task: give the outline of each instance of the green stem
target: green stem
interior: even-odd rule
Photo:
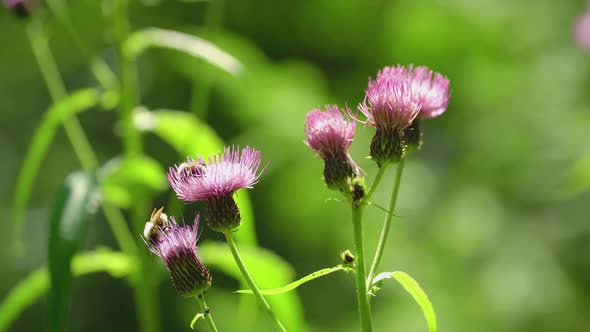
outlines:
[[[129,23],[127,18],[128,6],[128,0],[118,0],[116,3],[116,10],[113,23],[117,40],[117,50],[121,80],[120,103],[120,115],[123,131],[123,141],[126,155],[130,157],[141,155],[142,146],[140,134],[134,126],[133,111],[138,104],[138,89],[136,69],[132,59],[130,59],[126,56],[123,48],[130,31]]]
[[[53,102],[56,103],[67,95],[66,89],[61,77],[45,36],[38,20],[31,23],[27,30],[34,56],[37,62]],[[98,161],[94,152],[85,134],[76,117],[72,116],[68,120],[64,121],[64,128],[68,139],[72,145],[75,153],[83,168],[88,171],[95,169],[98,165]],[[136,247],[125,221],[120,211],[110,206],[103,204],[103,210],[106,218],[113,232],[114,236],[122,250],[128,253],[132,253]]]
[[[51,100],[55,103],[66,97],[67,93],[65,86],[61,77],[55,61],[49,47],[47,39],[43,32],[40,20],[35,20],[28,27],[27,32],[31,45],[33,53],[50,94]],[[80,124],[74,115],[64,121],[64,128],[66,135],[72,146],[81,164],[84,169],[95,169],[98,165],[98,161],[86,136]]]
[[[244,264],[241,258],[234,240],[233,235],[231,231],[226,231],[224,233],[234,259],[240,270],[254,294],[259,301],[264,310],[271,320],[275,326],[277,330],[282,331],[286,331],[282,324],[272,311],[268,303],[259,290],[255,283]]]
[[[123,143],[126,157],[131,158],[141,156],[142,152],[141,135],[134,125],[133,110],[139,104],[137,76],[135,63],[125,55],[124,46],[130,32],[130,25],[128,19],[128,12],[129,0],[116,0],[113,18],[113,26],[116,38],[117,55],[119,60],[120,82],[120,103],[119,116],[123,131]],[[157,284],[150,270],[151,262],[146,249],[137,253],[139,269],[133,281],[136,307],[141,331],[146,332],[156,332],[160,330],[160,319],[157,298]],[[145,212],[150,204],[145,201],[138,201],[132,209],[131,213],[133,224],[133,229],[136,234],[141,234],[142,227],[145,220]]]
[[[207,109],[209,101],[209,97],[214,81],[214,75],[204,75],[199,78],[200,84],[193,82],[192,93],[190,104],[190,111],[202,119],[204,119],[207,113]],[[206,11],[204,20],[205,28],[205,32],[211,40],[219,32],[223,19],[224,0],[217,0],[210,2]]]
[[[397,199],[403,171],[405,162],[405,159],[403,159],[398,163],[395,181],[389,204],[388,211],[389,213],[386,214],[380,237],[375,254],[367,279],[367,283],[370,284],[379,266],[385,246],[386,241],[388,236]]]
[[[374,193],[383,177],[388,166],[387,164],[386,164],[379,167],[378,172],[372,184],[367,193],[363,199],[363,203],[367,203],[370,199]]]
[[[103,201],[102,204],[102,208],[103,212],[115,239],[122,251],[132,256],[136,254],[138,248],[131,233],[128,228],[124,217],[121,211],[108,203]]]
[[[218,331],[212,317],[210,313],[210,308],[207,307],[204,297],[204,295],[199,295],[197,298],[198,303],[202,313],[204,316],[207,322],[210,331],[212,332],[216,332]]]
[[[33,21],[27,30],[34,56],[36,60],[53,102],[56,103],[67,95],[67,92],[48,44],[47,39],[43,33],[41,22]],[[64,128],[67,137],[74,149],[74,151],[82,166],[86,171],[93,170],[98,167],[98,160],[85,134],[76,117],[74,116],[64,121]],[[120,248],[133,258],[137,252],[137,247],[122,215],[120,211],[110,205],[102,204],[102,208],[106,219]],[[143,298],[147,295],[140,287],[134,287],[136,301],[140,303],[144,302]],[[151,331],[147,329],[143,331]]]
[[[371,314],[369,306],[366,279],[366,272],[363,237],[363,230],[362,226],[363,222],[364,204],[358,204],[353,202],[352,207],[352,212],[353,228],[356,252],[356,275],[357,297],[361,329],[364,332],[368,332],[372,331],[372,325]]]
[[[46,1],[47,6],[49,7],[52,13],[61,23],[65,28],[69,35],[73,43],[86,61],[91,62],[90,69],[96,80],[103,88],[107,89],[114,88],[118,83],[115,75],[107,63],[102,58],[98,57],[92,58],[90,49],[80,36],[74,26],[69,15],[68,9],[64,7],[62,1]]]
[[[133,292],[136,311],[136,316],[138,317],[139,331],[146,332],[155,332],[159,331],[158,316],[152,316],[153,314],[158,312],[157,303],[155,300],[157,288],[151,285],[147,285],[140,280],[141,279],[136,272],[135,276],[131,276],[134,292]],[[137,271],[145,270],[142,262]]]

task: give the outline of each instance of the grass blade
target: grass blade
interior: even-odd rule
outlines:
[[[231,74],[236,75],[242,70],[242,64],[235,58],[208,41],[198,37],[172,30],[168,30],[156,28],[148,28],[134,33],[126,41],[124,47],[125,56],[131,59],[136,57],[147,49],[153,47],[172,49],[183,52],[196,58],[204,60],[226,71]]]
[[[93,107],[98,103],[100,96],[96,90],[90,89],[75,92],[50,108],[45,114],[44,118],[34,134],[23,164],[19,172],[12,207],[12,213],[11,218],[16,241],[22,241],[21,233],[22,229],[21,222],[30,197],[35,179],[39,172],[42,162],[46,155],[56,133],[63,121],[75,114]]]

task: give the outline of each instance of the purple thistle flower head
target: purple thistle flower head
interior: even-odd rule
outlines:
[[[335,105],[326,105],[326,112],[319,109],[314,109],[307,114],[305,126],[306,144],[313,150],[323,158],[327,158],[334,155],[347,154],[354,137],[356,123],[345,118],[342,111]],[[348,107],[345,112],[349,112]]]
[[[432,118],[444,113],[449,102],[449,80],[438,73],[434,73],[426,67],[399,66],[387,67],[379,71],[375,80],[369,82],[364,102],[358,107],[367,118],[367,123],[377,128],[376,133],[371,144],[371,157],[380,165],[386,163],[393,163],[399,161],[409,151],[418,149],[421,144],[421,133],[419,129],[419,118]]]
[[[240,153],[239,148],[226,147],[223,153],[211,157],[206,161],[200,157],[196,160],[188,158],[186,162],[169,169],[168,176],[169,181],[178,198],[187,202],[193,202],[207,200],[211,198],[221,198],[232,194],[239,189],[244,188],[250,188],[257,183],[260,175],[258,171],[261,161],[261,152],[249,147],[244,148]]]
[[[412,85],[412,88],[419,97],[422,105],[419,115],[420,118],[433,118],[438,116],[445,112],[449,102],[450,97],[449,88],[449,80],[440,74],[432,71],[426,67],[422,66],[414,68],[411,64],[405,70],[405,75],[410,81]]]
[[[581,48],[585,50],[590,51],[590,11],[587,11],[577,17],[574,27],[574,35],[577,45]]]
[[[170,273],[172,281],[175,287],[182,296],[199,296],[210,287],[212,279],[208,270],[201,262],[197,255],[197,249],[196,245],[199,234],[198,232],[199,216],[195,215],[194,225],[185,225],[184,220],[180,226],[172,216],[166,226],[159,229],[161,234],[158,239],[144,239],[149,250],[163,260]]]
[[[359,110],[368,118],[367,123],[378,128],[395,128],[402,130],[409,126],[419,113],[422,106],[423,102],[418,93],[413,89],[413,85],[405,73],[405,68],[400,66],[395,67],[387,67],[379,71],[375,80],[370,80],[367,88],[364,102],[359,106]]]
[[[187,202],[207,201],[208,225],[216,231],[237,230],[241,221],[238,207],[232,197],[235,191],[242,188],[252,188],[257,182],[263,170],[259,172],[261,157],[260,151],[247,147],[240,152],[239,148],[226,147],[223,153],[211,157],[206,161],[200,157],[196,160],[189,157],[185,163],[169,168],[168,179],[178,198]]]
[[[347,108],[343,112],[335,105],[326,105],[326,110],[314,109],[307,114],[304,130],[306,137],[305,143],[314,151],[323,158],[325,163],[324,172],[324,181],[330,189],[339,190],[346,195],[353,195],[355,183],[357,184],[360,173],[360,169],[352,159],[349,154],[349,149],[354,137],[354,133],[356,125],[354,121],[349,121],[347,114],[351,111]]]

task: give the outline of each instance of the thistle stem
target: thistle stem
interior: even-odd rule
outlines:
[[[385,246],[385,245],[389,232],[396,203],[397,199],[403,171],[405,162],[405,159],[401,159],[397,167],[396,177],[391,196],[388,209],[389,213],[386,214],[376,251],[369,273],[367,279],[367,283],[370,284],[379,266]]]
[[[368,203],[370,199],[374,193],[382,179],[385,173],[388,166],[387,164],[380,166],[373,182],[367,193],[363,199],[363,202]]]
[[[254,294],[259,301],[265,312],[271,320],[275,326],[277,330],[282,331],[286,331],[282,324],[272,311],[268,303],[259,290],[243,262],[239,253],[231,231],[226,231],[224,233],[234,259],[240,270]]]
[[[207,322],[210,331],[212,332],[216,332],[218,331],[212,317],[210,313],[210,309],[207,306],[203,294],[202,294],[197,297],[198,304]]]
[[[128,12],[128,0],[118,0],[116,3],[116,9],[113,23],[117,41],[117,54],[119,61],[120,79],[121,83],[120,90],[120,106],[119,113],[123,131],[123,141],[125,152],[128,157],[134,157],[142,154],[142,145],[140,133],[134,126],[133,111],[138,104],[138,89],[136,67],[132,60],[125,54],[124,45],[129,35],[130,29],[127,12]]]
[[[364,204],[352,203],[352,214],[353,228],[356,252],[356,280],[357,296],[359,315],[360,319],[361,331],[366,332],[372,331],[372,322],[370,308],[369,306],[366,280],[365,261],[363,237],[363,230],[362,226],[363,222]]]

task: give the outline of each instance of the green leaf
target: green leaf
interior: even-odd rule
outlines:
[[[289,283],[293,280],[293,272],[292,267],[281,258],[275,254],[262,248],[239,245],[240,253],[246,266],[260,288],[272,288]],[[204,242],[199,247],[199,254],[203,260],[206,266],[220,270],[237,280],[242,281],[242,275],[232,256],[227,244],[219,242]],[[306,330],[302,307],[296,293],[293,292],[289,293],[285,293],[280,296],[268,298],[268,300],[275,313],[281,320],[289,331],[302,331]]]
[[[48,247],[48,259],[51,288],[48,300],[49,313],[48,318],[49,331],[63,331],[64,326],[65,314],[72,279],[71,260],[78,249],[81,240],[84,235],[88,220],[89,214],[96,210],[98,203],[97,181],[94,175],[79,172],[69,175],[66,179],[64,185],[58,194],[52,212],[50,222],[50,230]]]
[[[211,127],[191,113],[172,110],[158,110],[156,111],[140,111],[135,114],[134,122],[139,130],[153,132],[179,152],[184,155],[194,156],[197,154],[202,156],[206,156],[217,153],[223,150],[224,144],[222,140]]]
[[[260,290],[261,294],[266,295],[276,295],[285,293],[295,289],[299,286],[304,283],[312,280],[332,273],[337,271],[346,270],[346,268],[340,265],[334,267],[321,269],[293,282],[286,285],[282,287],[264,290]],[[239,290],[235,293],[249,294],[253,294],[252,290]]]
[[[432,305],[426,294],[415,280],[410,276],[404,272],[398,271],[394,272],[384,272],[377,275],[373,280],[370,288],[373,293],[380,288],[384,280],[393,278],[399,282],[402,286],[414,299],[421,308],[429,329],[429,332],[437,332],[437,325],[436,316]]]
[[[137,157],[111,160],[101,170],[101,185],[102,195],[105,201],[119,207],[126,208],[131,206],[135,203],[153,196],[153,194],[163,191],[167,188],[166,173],[163,167],[155,160],[146,156],[141,156]]]
[[[192,113],[170,110],[158,110],[156,111],[140,111],[135,113],[134,123],[138,129],[147,132],[152,132],[174,148],[178,153],[184,156],[194,156],[199,155],[204,157],[221,152],[224,148],[224,143],[214,130]],[[235,200],[240,210],[242,221],[239,232],[236,233],[236,238],[243,244],[251,246],[256,245],[256,240],[254,218],[249,197],[247,190],[239,190],[235,196]]]
[[[590,189],[590,154],[586,154],[576,161],[572,167],[566,172],[565,179],[562,184],[560,190],[557,191],[557,194],[565,198],[582,193]]]
[[[126,41],[123,48],[125,56],[131,59],[136,57],[150,47],[154,47],[171,49],[183,52],[196,58],[204,60],[232,74],[236,75],[242,70],[242,66],[240,62],[232,56],[208,41],[198,37],[176,31],[156,28],[149,28],[133,33]]]
[[[202,313],[197,313],[192,320],[190,324],[190,328],[193,329],[194,329],[194,325],[199,319],[204,318],[204,314]]]
[[[35,179],[41,168],[42,162],[46,155],[56,133],[63,121],[75,114],[91,108],[98,103],[100,96],[96,90],[88,89],[76,92],[65,98],[50,108],[46,113],[40,125],[34,133],[23,164],[19,171],[12,207],[12,222],[14,229],[16,241],[22,241],[21,234],[21,222],[31,194]]]
[[[21,312],[34,303],[44,295],[49,288],[49,272],[44,268],[33,272],[12,288],[0,304],[0,332],[7,331],[13,321],[19,316]],[[90,252],[76,255],[72,261],[72,270],[75,276],[79,276],[92,273],[101,272],[106,272],[114,277],[121,278],[129,275],[135,267],[133,263],[129,257],[121,253],[112,251],[105,249],[101,249]]]

